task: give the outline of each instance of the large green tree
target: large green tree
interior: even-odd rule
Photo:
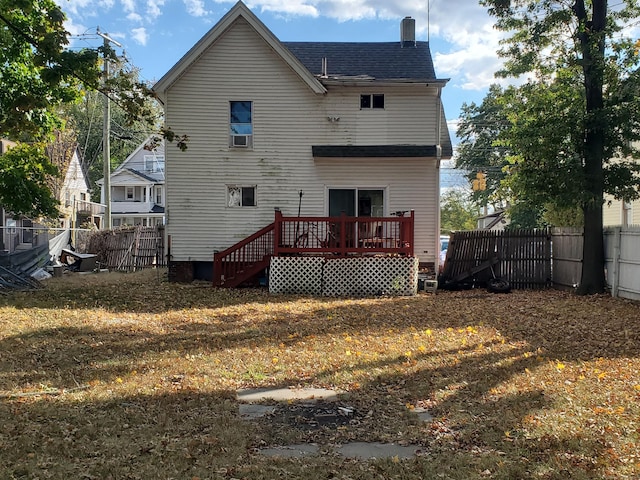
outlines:
[[[24,162],[34,162],[31,166],[36,169],[43,165],[47,171],[53,171],[43,163],[44,147],[51,138],[53,132],[63,127],[63,120],[60,114],[62,106],[73,103],[84,97],[87,91],[99,91],[114,101],[124,112],[123,123],[128,126],[136,122],[143,122],[149,126],[150,131],[158,130],[158,110],[153,108],[148,100],[154,96],[149,87],[139,81],[135,69],[118,68],[108,80],[102,78],[102,61],[118,62],[117,56],[108,44],[93,49],[69,50],[69,35],[64,26],[65,14],[53,0],[0,0],[0,137],[32,143],[31,150],[17,149],[11,157],[24,153],[22,165],[29,166]],[[13,197],[0,189],[0,194],[6,208],[17,214],[22,207],[13,204]],[[10,176],[0,180],[0,188],[14,182],[31,182],[35,178],[26,174],[22,177]],[[176,137],[172,131],[160,131],[169,140],[175,140],[178,147],[185,149],[186,136]],[[43,202],[34,198],[33,207],[48,205],[50,199],[42,198]],[[33,188],[31,193],[47,196],[47,191]],[[30,168],[17,169],[15,175]],[[47,214],[52,212],[44,210],[36,213]]]
[[[637,167],[624,158],[633,153],[631,146],[640,133],[637,73],[638,61],[633,42],[625,34],[625,27],[640,16],[640,9],[636,0],[623,0],[611,6],[604,0],[480,0],[496,18],[496,28],[510,33],[499,53],[505,58],[505,67],[498,75],[519,77],[527,74],[531,79],[528,83],[514,90],[509,113],[512,126],[505,140],[513,155],[510,161],[516,168],[519,182],[527,187],[527,191],[536,191],[550,198],[565,198],[577,202],[583,211],[585,228],[583,270],[578,292],[585,294],[602,292],[605,288],[602,208],[605,190],[631,199],[638,194],[639,181]]]

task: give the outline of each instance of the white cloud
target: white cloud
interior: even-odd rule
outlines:
[[[196,17],[202,17],[207,15],[210,13],[205,9],[205,5],[203,0],[183,0],[189,14]]]
[[[125,12],[131,13],[136,11],[136,0],[121,0],[121,3],[123,8]]]
[[[133,12],[132,12],[128,14],[126,18],[130,21],[134,23],[141,23],[143,19],[141,15],[137,13]]]
[[[93,3],[93,0],[56,0],[56,3],[61,7],[63,11],[77,16],[80,12],[86,13],[87,7]]]
[[[274,14],[280,14],[284,16],[294,15],[295,16],[305,16],[318,17],[318,11],[316,7],[303,0],[258,0],[251,2],[247,2],[247,7],[264,12],[268,11]]]
[[[144,27],[138,27],[140,28],[135,28],[131,29],[131,35],[132,39],[143,46],[147,44],[148,37],[148,33]]]
[[[162,8],[166,2],[163,0],[147,0],[146,7],[147,5],[147,14],[151,17],[150,19],[152,20],[158,17],[162,14]]]

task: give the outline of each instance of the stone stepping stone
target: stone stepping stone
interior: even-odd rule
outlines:
[[[278,447],[266,448],[260,450],[261,454],[269,457],[290,458],[298,458],[317,454],[319,453],[319,449],[318,445],[312,444],[299,444],[295,445],[283,446]]]
[[[240,417],[249,420],[251,420],[263,417],[273,413],[276,411],[276,407],[272,406],[252,404],[239,404],[239,411]]]
[[[342,445],[336,452],[347,458],[365,460],[393,458],[406,459],[413,457],[421,447],[417,446],[403,446],[391,443],[391,444],[360,442],[353,442]]]
[[[237,400],[242,403],[248,403],[263,402],[269,400],[280,402],[284,402],[302,400],[319,400],[332,401],[337,399],[339,392],[335,390],[316,388],[259,388],[257,389],[242,389],[237,392]]]

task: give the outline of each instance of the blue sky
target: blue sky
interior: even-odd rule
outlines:
[[[455,127],[463,102],[480,102],[490,84],[496,81],[492,75],[501,65],[496,53],[499,37],[486,10],[473,0],[329,0],[245,0],[246,4],[281,41],[400,41],[400,20],[406,16],[416,18],[417,40],[429,40],[437,77],[451,79],[443,92],[445,111],[454,143]],[[73,36],[72,47],[99,46],[103,40],[95,34],[97,28],[122,44],[126,56],[132,64],[139,68],[141,79],[152,81],[159,79],[235,4],[234,0],[56,0],[68,17],[66,28]]]

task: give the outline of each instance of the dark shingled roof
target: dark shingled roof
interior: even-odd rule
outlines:
[[[145,179],[156,183],[159,181],[158,178],[155,178],[146,174],[135,169],[129,168],[126,169],[126,170],[139,176]]]
[[[342,76],[368,76],[373,77],[377,80],[408,79],[426,81],[436,79],[433,63],[428,42],[416,42],[416,46],[402,47],[401,42],[366,43],[352,42],[282,42],[305,66],[314,75],[322,75],[322,59],[327,57],[327,73],[329,77]]]
[[[348,157],[352,158],[399,157],[435,157],[437,153],[435,145],[373,145],[365,146],[343,145],[322,145],[320,146],[312,146],[312,153],[314,157]],[[452,150],[450,146],[443,146],[442,151],[442,156],[448,159],[452,154]]]

